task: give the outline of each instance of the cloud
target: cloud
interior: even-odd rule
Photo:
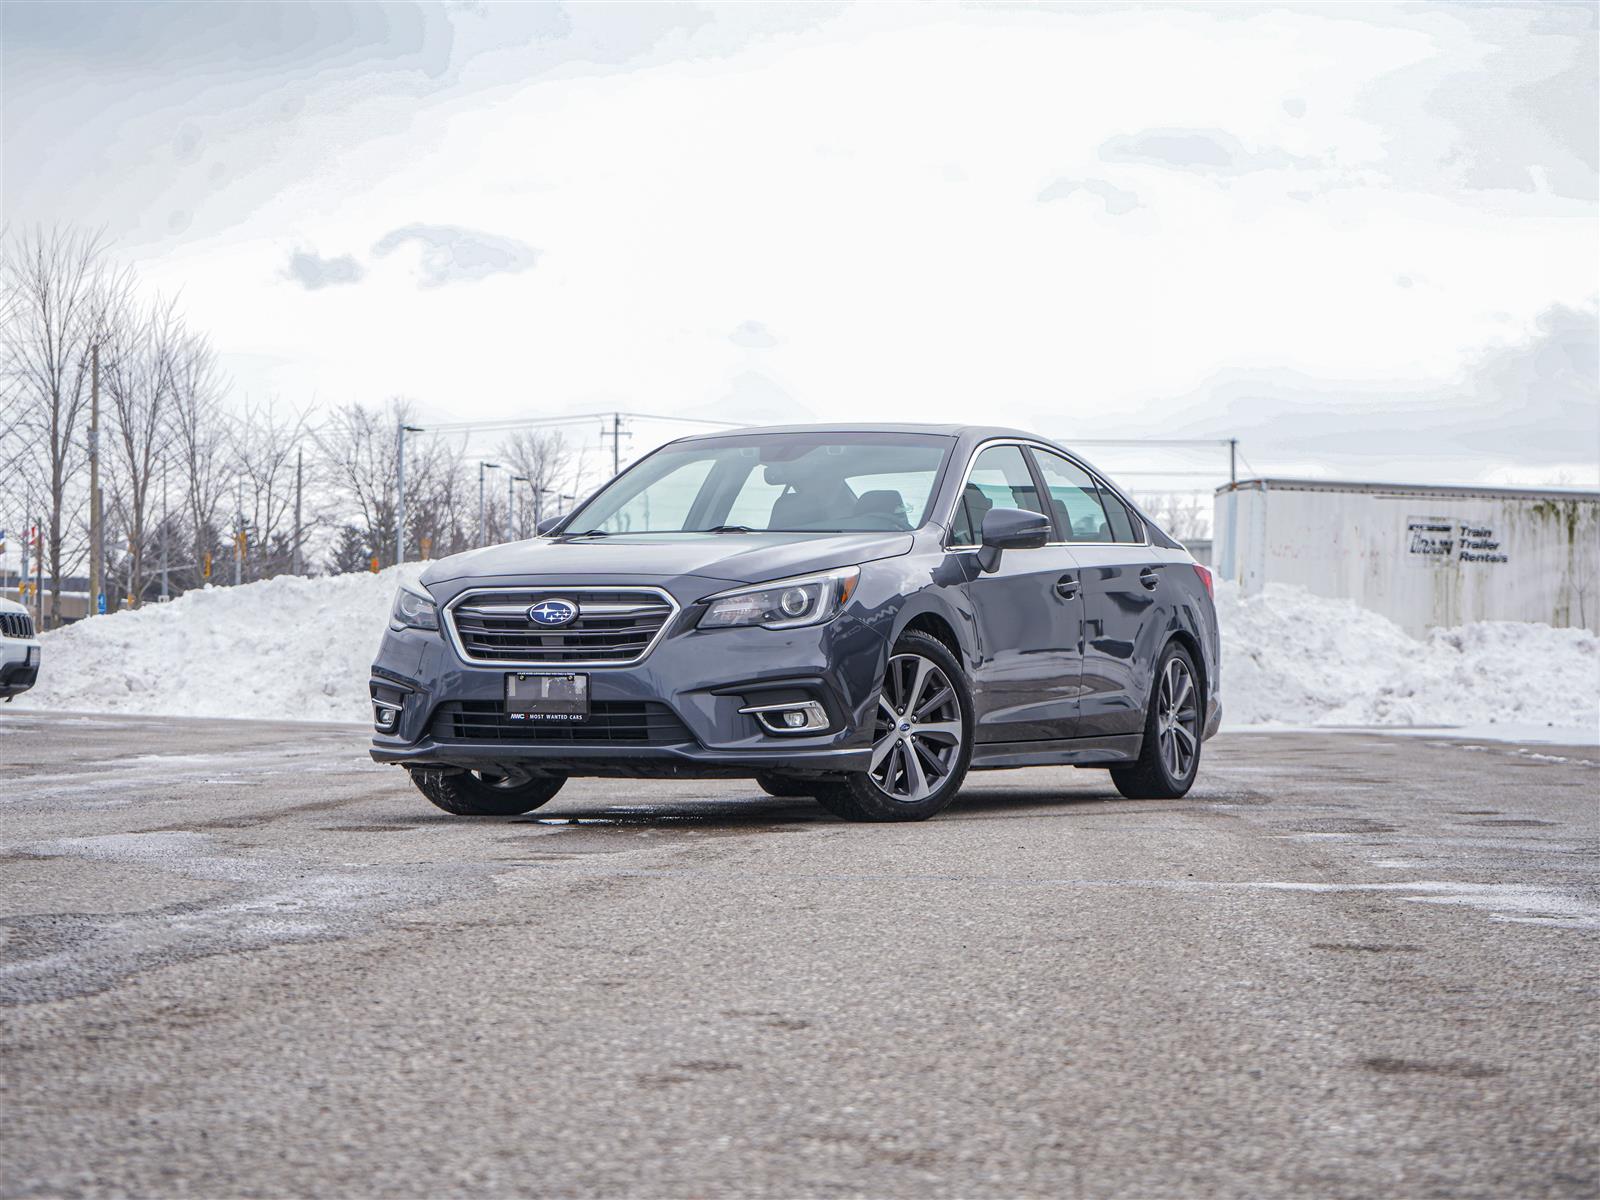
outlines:
[[[325,287],[352,284],[360,281],[365,274],[364,269],[354,257],[349,254],[325,258],[312,251],[300,250],[291,253],[284,275],[308,290],[318,290]]]
[[[1335,471],[1403,474],[1421,459],[1457,479],[1468,479],[1488,466],[1515,459],[1527,467],[1567,464],[1593,450],[1600,435],[1600,317],[1595,308],[1553,304],[1542,311],[1521,338],[1472,353],[1457,379],[1445,384],[1355,382],[1272,368],[1232,369],[1212,378],[1197,392],[1152,411],[1165,415],[1159,426],[1168,436],[1238,436],[1258,462],[1309,462]],[[1380,462],[1407,466],[1374,468]]]
[[[754,349],[768,349],[778,345],[778,340],[761,321],[747,320],[734,329],[729,335],[729,340],[738,346]]]
[[[1064,177],[1054,181],[1040,192],[1037,199],[1042,202],[1062,200],[1081,190],[1101,200],[1107,213],[1114,216],[1123,216],[1139,206],[1138,197],[1133,193],[1117,187],[1103,180],[1093,179],[1076,179]]]
[[[1099,155],[1103,161],[1161,166],[1216,176],[1239,176],[1253,171],[1318,165],[1312,160],[1291,155],[1279,148],[1253,153],[1231,134],[1219,129],[1168,129],[1146,129],[1136,134],[1113,136],[1101,145]]]
[[[508,238],[456,226],[412,224],[394,230],[382,237],[373,248],[375,255],[384,256],[413,241],[423,247],[421,261],[422,287],[433,287],[482,279],[492,274],[523,271],[534,266],[538,252],[524,243]]]

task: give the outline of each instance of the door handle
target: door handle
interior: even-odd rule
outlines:
[[[1158,585],[1159,581],[1159,573],[1155,567],[1146,567],[1140,573],[1139,577],[1140,581],[1146,589],[1154,590]]]
[[[1064,575],[1055,583],[1055,592],[1062,598],[1068,600],[1074,599],[1078,596],[1079,584],[1077,578],[1071,575]]]

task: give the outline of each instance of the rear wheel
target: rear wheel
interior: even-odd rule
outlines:
[[[895,644],[887,668],[875,716],[872,752],[868,770],[844,776],[840,782],[822,785],[814,794],[824,808],[843,819],[857,821],[906,821],[927,819],[945,808],[957,795],[970,763],[973,726],[971,695],[957,658],[939,640],[919,631],[909,631]]]
[[[553,797],[566,781],[566,776],[549,776],[517,781],[510,777],[475,771],[447,773],[437,769],[417,768],[410,771],[412,781],[427,799],[444,811],[461,816],[505,816],[518,815],[537,809]]]
[[[1136,799],[1168,799],[1182,797],[1190,789],[1198,769],[1202,741],[1201,698],[1197,673],[1191,656],[1180,644],[1170,643],[1157,666],[1139,758],[1130,766],[1110,769],[1113,784],[1123,796]]]

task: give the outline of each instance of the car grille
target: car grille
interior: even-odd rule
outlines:
[[[31,639],[34,635],[34,629],[31,617],[25,613],[6,613],[0,613],[0,636],[14,638]]]
[[[503,703],[496,701],[445,702],[436,709],[432,725],[432,737],[439,742],[459,741],[583,745],[671,745],[692,742],[693,736],[667,705],[651,702],[592,701],[589,719],[582,723],[513,721],[507,718]]]
[[[469,591],[450,605],[446,612],[466,659],[484,664],[626,665],[640,660],[677,609],[669,594],[656,589],[539,588]],[[527,617],[527,609],[543,599],[564,598],[578,605],[580,615],[568,625],[557,628],[537,626]]]

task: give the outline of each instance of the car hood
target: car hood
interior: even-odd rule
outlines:
[[[754,583],[906,554],[913,545],[912,534],[900,532],[809,533],[761,533],[621,535],[589,539],[539,538],[474,550],[437,561],[425,570],[421,582],[430,587],[463,580],[549,578],[589,582],[619,581],[664,584],[677,577],[690,576],[732,583]]]

